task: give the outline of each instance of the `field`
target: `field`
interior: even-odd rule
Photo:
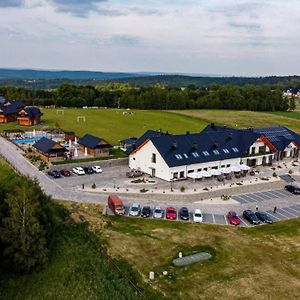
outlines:
[[[43,124],[37,127],[39,128],[44,126],[55,127],[60,127],[66,130],[75,131],[78,137],[88,133],[105,138],[112,144],[117,145],[119,140],[133,136],[139,136],[149,129],[162,129],[171,133],[198,132],[203,129],[206,125],[212,122],[217,124],[238,127],[284,125],[300,133],[300,121],[299,116],[300,112],[291,112],[265,113],[245,111],[215,110],[152,111],[134,110],[130,111],[119,109],[101,109],[97,110],[89,109],[64,109],[64,115],[58,114],[56,110],[52,109],[43,109]],[[0,130],[18,128],[15,123],[10,123],[6,125],[0,125]],[[86,116],[86,122],[77,122],[77,116]]]
[[[230,226],[222,226],[191,224],[185,224],[177,222],[131,218],[119,218],[113,217],[106,219],[106,226],[98,222],[101,217],[91,205],[70,205],[66,203],[68,207],[84,217],[90,222],[92,230],[100,230],[102,235],[106,237],[109,247],[109,253],[113,256],[120,256],[125,259],[142,274],[143,278],[148,282],[149,271],[155,271],[157,275],[156,279],[150,282],[153,287],[165,295],[167,299],[254,299],[300,299],[300,219],[252,228],[237,228]],[[180,250],[185,255],[203,250],[211,252],[214,257],[212,261],[179,268],[175,268],[171,266],[172,259],[177,256]],[[172,278],[157,276],[165,270],[172,274]]]
[[[298,112],[293,113],[285,112],[286,113],[280,112],[275,114],[269,113],[246,111],[220,110],[185,110],[181,111],[171,111],[176,114],[193,117],[203,122],[209,123],[213,122],[219,125],[225,125],[235,127],[241,127],[245,128],[250,127],[262,127],[275,126],[279,125],[288,127],[296,132],[300,133],[300,121],[297,117]]]

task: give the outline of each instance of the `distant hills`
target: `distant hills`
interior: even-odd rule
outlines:
[[[135,73],[83,71],[58,71],[23,69],[25,70],[11,69],[0,69],[0,86],[14,86],[35,89],[48,89],[55,88],[64,82],[67,82],[78,85],[95,85],[111,83],[127,83],[133,86],[151,86],[157,84],[173,87],[185,87],[190,85],[194,85],[198,87],[206,87],[212,84],[221,84],[243,85],[250,84],[259,85],[264,84],[273,86],[277,85],[281,85],[285,87],[296,87],[300,86],[300,76],[280,76],[258,77],[224,77],[216,75],[200,74],[180,74],[180,75],[155,72]]]

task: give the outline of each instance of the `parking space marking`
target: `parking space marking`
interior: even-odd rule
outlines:
[[[228,225],[228,221],[226,215],[223,215],[225,220],[226,225]]]
[[[215,221],[214,213],[213,215],[212,213],[213,223],[216,224]]]
[[[244,226],[249,227],[249,226],[240,216],[240,219]]]
[[[292,213],[295,214],[295,212],[297,217],[300,216],[300,212],[296,210],[295,210],[291,207],[286,207],[285,210],[287,210],[287,211]]]
[[[273,195],[275,194],[273,194],[268,191],[263,192],[266,194],[264,195],[268,195],[267,196],[272,198],[269,199],[279,198]]]
[[[233,199],[237,201],[242,204],[247,203],[249,203],[240,196],[232,196],[232,200]]]
[[[289,215],[293,217],[297,217],[298,216],[294,214],[289,212],[289,211],[286,210],[286,208],[281,208],[280,211],[284,213],[282,214],[285,214],[289,216]]]
[[[300,207],[296,205],[289,207],[291,208],[299,213],[300,213]]]
[[[248,202],[249,203],[258,202],[250,197],[252,196],[244,195],[244,199],[245,197]]]
[[[282,220],[276,216],[275,215],[275,214],[270,211],[265,212],[274,220],[272,221],[275,221],[274,218],[277,220]]]
[[[214,223],[213,220],[212,214],[203,214],[203,223],[213,224]]]
[[[274,195],[272,196],[278,198],[281,197],[283,196],[279,193],[278,192],[278,191],[274,190],[275,191],[268,191],[269,194]]]
[[[276,214],[277,214],[283,217],[283,219],[290,219],[291,218],[290,215],[289,215],[280,209],[277,209]]]
[[[278,190],[278,192],[282,194],[282,195],[286,197],[290,197],[295,196],[293,194],[285,190]]]
[[[215,213],[214,218],[216,222],[216,224],[220,224],[225,225],[226,223],[224,219],[224,215],[220,215],[216,214]]]

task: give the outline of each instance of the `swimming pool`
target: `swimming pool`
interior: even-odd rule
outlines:
[[[20,139],[13,140],[11,141],[15,144],[25,144],[34,143],[41,139],[41,137],[34,137],[36,138]]]

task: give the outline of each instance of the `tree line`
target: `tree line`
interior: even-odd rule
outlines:
[[[22,99],[26,105],[32,105],[47,106],[54,105],[58,107],[76,107],[80,108],[86,106],[90,107],[95,106],[100,107],[142,109],[226,109],[241,110],[264,111],[279,111],[294,110],[294,99],[286,98],[282,96],[282,87],[274,87],[263,85],[247,85],[243,86],[233,85],[219,85],[215,84],[211,85],[207,88],[199,88],[194,85],[190,85],[185,88],[172,88],[159,85],[148,87],[134,87],[127,84],[111,84],[95,86],[78,86],[65,83],[60,85],[57,89],[49,90],[38,89],[34,90],[24,88],[10,87],[0,87],[0,95],[9,100],[14,99]]]

